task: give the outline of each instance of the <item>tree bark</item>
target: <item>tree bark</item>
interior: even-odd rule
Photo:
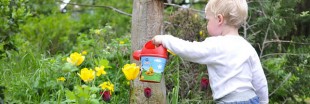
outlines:
[[[132,21],[131,40],[131,47],[132,51],[139,50],[143,47],[144,44],[154,36],[163,33],[163,11],[164,7],[163,2],[162,0],[134,0],[133,3]],[[130,103],[137,104],[165,104],[166,102],[166,90],[164,77],[162,77],[161,83],[153,83],[143,82],[139,81],[139,77],[133,82],[131,86]],[[152,95],[148,100],[144,95],[144,88],[145,88],[148,87],[152,89]],[[135,61],[132,57],[130,62],[138,64],[136,65],[141,65],[139,61]]]

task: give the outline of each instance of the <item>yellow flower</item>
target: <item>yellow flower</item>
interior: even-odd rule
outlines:
[[[95,77],[95,73],[92,69],[88,70],[88,68],[83,68],[80,72],[79,74],[78,72],[78,74],[83,81],[87,83],[88,82],[92,81]]]
[[[197,18],[199,16],[196,14],[195,13],[194,18]]]
[[[167,51],[174,56],[176,56],[176,54],[169,50]]]
[[[56,81],[60,81],[64,82],[66,79],[64,77],[60,77],[56,79],[58,80]]]
[[[82,55],[87,55],[87,51],[82,51]]]
[[[85,57],[86,56],[83,56],[79,53],[75,52],[69,55],[71,56],[67,58],[67,62],[68,62],[74,65],[78,66],[84,61]]]
[[[139,71],[139,66],[135,66],[137,65],[134,63],[132,64],[126,64],[122,69],[123,73],[124,73],[126,78],[128,79],[126,80],[133,80],[138,76],[140,69]]]
[[[99,76],[103,74],[104,76],[106,73],[107,72],[103,69],[106,67],[103,66],[99,66],[101,67],[95,67],[96,72],[96,76]]]
[[[104,82],[99,85],[102,89],[102,90],[106,90],[107,89],[112,92],[114,92],[114,84],[112,84],[109,80],[108,82]]]
[[[66,57],[64,57],[63,56],[62,61],[66,61]]]
[[[124,41],[120,41],[119,44],[124,44],[125,42]]]
[[[202,37],[204,37],[204,34],[202,30],[199,32],[199,35]]]
[[[95,32],[95,34],[99,35],[101,31],[100,29],[96,29]]]

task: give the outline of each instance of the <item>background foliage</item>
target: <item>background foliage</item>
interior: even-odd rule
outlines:
[[[128,83],[120,71],[123,65],[129,62],[131,50],[130,45],[131,17],[114,11],[106,7],[109,6],[116,8],[130,14],[132,10],[132,0],[111,0],[107,1],[91,0],[71,0],[65,12],[59,10],[60,1],[56,0],[0,0],[0,74],[0,102],[19,103],[49,103],[66,102],[68,100],[63,89],[72,90],[75,85],[81,82],[74,71],[69,75],[60,72],[65,66],[65,59],[73,52],[78,52],[87,51],[86,60],[80,67],[94,67],[109,62],[110,68],[106,69],[108,73],[108,77],[115,86],[115,91],[112,96],[112,102],[127,103],[129,99],[122,99],[129,96],[129,87]],[[256,49],[261,59],[268,80],[271,103],[284,103],[309,102],[310,93],[310,84],[307,80],[309,77],[310,46],[309,31],[310,15],[309,11],[310,3],[308,0],[248,0],[249,8],[249,18],[247,23],[240,29],[241,35],[251,42]],[[196,64],[184,61],[176,56],[170,56],[167,68],[166,67],[165,74],[169,103],[212,103],[211,91],[201,91],[199,86],[201,77],[207,77],[206,66]],[[207,37],[206,27],[206,23],[203,12],[207,0],[191,0],[187,3],[183,0],[173,0],[171,2],[179,5],[188,6],[193,9],[186,9],[167,5],[165,8],[165,32],[187,40],[196,41],[200,41]],[[62,76],[66,76],[68,83],[62,84],[55,79]],[[99,98],[99,93],[95,98]]]

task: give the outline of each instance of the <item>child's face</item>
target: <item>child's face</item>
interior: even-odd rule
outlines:
[[[206,12],[208,13],[206,13],[207,25],[207,29],[210,36],[216,36],[221,35],[221,23],[219,23],[219,19],[211,13]]]

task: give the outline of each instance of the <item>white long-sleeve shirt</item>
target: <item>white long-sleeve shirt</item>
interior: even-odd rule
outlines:
[[[268,95],[268,90],[267,81],[258,56],[255,50],[248,41],[247,41],[242,37],[238,35],[230,35],[210,37],[201,42],[191,42],[187,41],[174,37],[170,35],[166,35],[162,40],[163,46],[170,50],[179,56],[186,60],[202,64],[206,64],[208,69],[210,84],[213,94],[213,98],[217,99],[221,98],[230,93],[235,92],[241,92],[253,89],[259,97],[261,104],[265,104],[269,102]]]

